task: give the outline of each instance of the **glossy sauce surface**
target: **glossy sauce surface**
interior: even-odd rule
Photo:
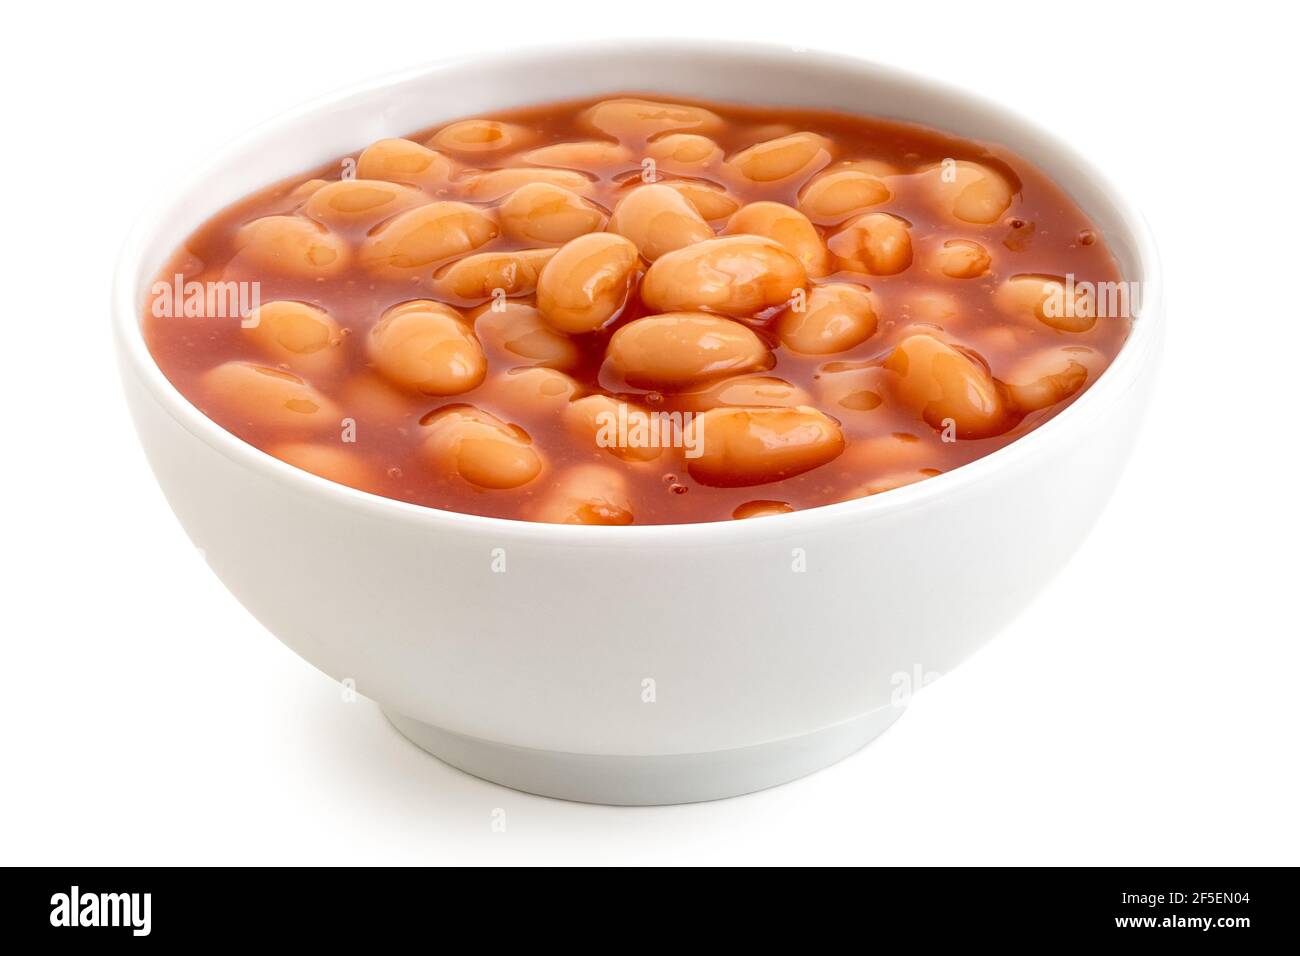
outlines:
[[[607,524],[708,522],[801,510],[887,490],[959,467],[1015,440],[1066,408],[1110,363],[1129,331],[1128,314],[1043,315],[1043,289],[1068,276],[1073,290],[1121,283],[1103,238],[1060,188],[1007,150],[889,121],[823,112],[682,101],[688,108],[618,105],[628,99],[668,102],[652,93],[610,96],[494,113],[489,124],[457,121],[381,144],[257,193],[205,222],[163,270],[143,316],[146,340],[162,371],[203,413],[240,438],[292,464],[376,494],[436,508],[506,518]],[[186,283],[256,282],[262,310],[253,328],[244,316],[185,315],[177,303],[158,305],[179,274]],[[656,413],[688,413],[673,448],[598,444],[589,425],[602,410],[618,420]]]

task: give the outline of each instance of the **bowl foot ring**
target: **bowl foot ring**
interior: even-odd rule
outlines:
[[[850,720],[808,734],[737,749],[674,755],[602,755],[539,750],[474,738],[429,725],[383,707],[384,714],[397,730],[417,746],[446,763],[469,774],[517,790],[571,801],[615,805],[657,805],[699,802],[735,796],[783,784],[829,766],[860,749],[888,728],[905,708],[889,705]]]

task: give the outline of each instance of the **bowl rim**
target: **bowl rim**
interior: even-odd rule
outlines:
[[[129,368],[152,399],[182,428],[234,463],[328,505],[437,530],[481,531],[499,538],[552,541],[565,545],[600,546],[709,541],[734,543],[815,532],[829,523],[878,518],[923,507],[931,500],[986,481],[999,470],[1012,469],[1051,445],[1067,442],[1086,420],[1123,397],[1155,352],[1163,317],[1161,266],[1149,224],[1124,192],[1083,154],[1036,123],[975,92],[904,69],[852,55],[770,43],[692,39],[611,39],[519,46],[493,52],[458,55],[349,84],[273,116],[236,137],[152,200],[130,229],[116,262],[111,296],[115,339],[125,375]],[[470,66],[493,70],[511,67],[518,58],[616,57],[629,55],[708,55],[711,59],[762,58],[779,65],[814,57],[832,69],[905,84],[998,118],[1024,138],[1036,137],[1040,145],[1092,180],[1108,199],[1131,240],[1142,277],[1142,295],[1129,335],[1112,362],[1086,391],[1055,417],[1005,446],[941,475],[884,493],[755,519],[610,527],[555,524],[456,512],[389,498],[336,483],[290,465],[235,436],[204,415],[165,377],[146,346],[134,291],[149,237],[168,217],[180,197],[189,193],[272,129],[354,97],[397,87],[417,79]]]

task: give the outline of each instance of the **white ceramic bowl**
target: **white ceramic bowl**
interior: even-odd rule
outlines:
[[[378,702],[403,734],[455,766],[513,787],[568,799],[627,804],[683,802],[733,795],[791,780],[839,759],[865,744],[897,718],[918,675],[946,672],[991,638],[1029,602],[1079,545],[1117,481],[1145,406],[1161,336],[1161,296],[1157,260],[1144,222],[1115,186],[1066,146],[990,102],[867,62],[807,51],[709,42],[610,42],[449,61],[345,90],[271,121],[234,143],[137,227],[123,252],[112,299],[125,391],[147,456],[177,517],[225,585],[269,630],[315,666]],[[262,186],[389,136],[492,109],[627,90],[832,109],[901,118],[1007,146],[1047,171],[1094,220],[1127,278],[1142,283],[1142,309],[1117,360],[1078,401],[1039,429],[973,464],[887,494],[761,520],[646,527],[557,526],[449,513],[378,497],[316,478],[245,444],[199,413],[160,373],[143,342],[139,318],[147,290],[170,252],[209,215]]]

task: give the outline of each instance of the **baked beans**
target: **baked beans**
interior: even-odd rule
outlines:
[[[1108,366],[1128,334],[1130,315],[1108,313],[1096,290],[1121,281],[1103,237],[1059,187],[1007,149],[904,123],[821,111],[695,102],[646,94],[619,94],[463,118],[405,136],[358,144],[358,152],[252,195],[211,218],[171,257],[145,306],[145,339],[165,375],[208,417],[281,461],[330,481],[407,502],[486,516],[582,525],[654,524],[761,518],[887,493],[961,467],[1035,429],[1078,398]],[[176,289],[256,286],[247,310],[212,316]]]

